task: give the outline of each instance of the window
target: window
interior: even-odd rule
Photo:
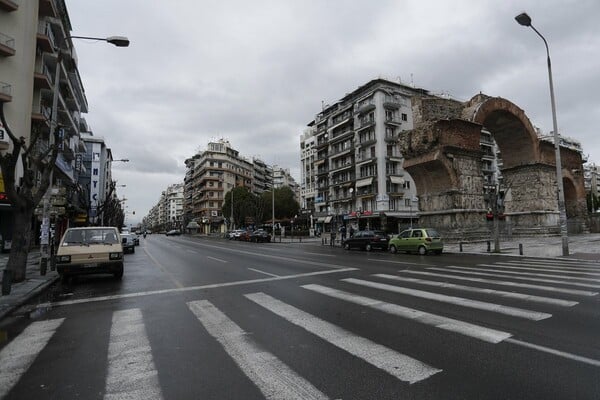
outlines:
[[[411,200],[408,198],[406,198],[405,201],[405,206],[410,207],[411,205]]]
[[[406,113],[402,113],[401,116],[402,121],[407,121],[407,115]]]
[[[371,158],[375,158],[376,156],[375,146],[373,146],[370,148],[370,152]]]

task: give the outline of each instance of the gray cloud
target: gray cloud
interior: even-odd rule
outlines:
[[[382,76],[464,100],[481,91],[492,96],[503,96],[523,108],[533,123],[547,132],[552,129],[548,90],[545,50],[539,36],[514,22],[514,16],[525,9],[551,46],[560,131],[581,141],[590,158],[600,161],[600,139],[596,134],[594,117],[600,109],[597,49],[600,44],[600,28],[596,20],[600,7],[596,0],[475,2],[464,0],[450,2],[430,0],[388,1],[259,0],[250,2],[231,0],[180,0],[168,6],[143,0],[89,2],[67,1],[75,34],[99,36],[123,34],[132,39],[129,49],[117,49],[100,42],[77,42],[80,70],[91,109],[87,119],[96,135],[104,136],[116,156],[131,158],[130,164],[115,164],[114,176],[132,192],[130,204],[139,220],[158,199],[166,185],[184,180],[184,160],[205,147],[210,139],[227,138],[242,154],[299,171],[299,136],[321,107],[321,103],[332,103],[371,79]]]

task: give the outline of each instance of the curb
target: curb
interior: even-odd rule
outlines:
[[[55,283],[61,278],[58,275],[53,278],[49,280],[43,282],[25,295],[20,298],[14,303],[4,310],[0,311],[0,321],[11,314],[17,309],[29,301],[42,293],[49,287]]]

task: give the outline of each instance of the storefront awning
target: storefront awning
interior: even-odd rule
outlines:
[[[390,176],[391,183],[396,184],[402,185],[405,183],[405,179],[402,177],[394,176]]]
[[[355,186],[357,187],[361,187],[371,185],[373,178],[371,177],[369,178],[368,178],[357,181]]]
[[[316,222],[319,223],[323,223],[325,221],[325,217],[320,217],[318,218],[317,218]]]
[[[330,223],[333,217],[331,216],[327,216],[326,218],[325,216],[324,223],[328,224],[326,223]]]

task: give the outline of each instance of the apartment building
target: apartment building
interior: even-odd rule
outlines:
[[[390,232],[397,232],[403,225],[407,226],[416,218],[418,211],[415,187],[411,178],[402,168],[403,159],[396,141],[400,132],[413,128],[411,99],[415,96],[429,95],[427,91],[383,79],[375,79],[356,89],[334,104],[325,106],[308,125],[300,139],[301,163],[301,206],[310,213],[321,230],[335,229],[342,224],[350,224],[356,228],[385,229]]]
[[[295,180],[292,176],[289,169],[278,166],[272,166],[272,174],[273,186],[277,189],[279,189],[286,186],[290,188],[294,194],[294,198],[300,203],[300,186]]]
[[[112,178],[112,163],[113,159],[111,150],[106,145],[103,137],[95,136],[90,132],[81,133],[81,139],[85,143],[86,151],[83,155],[77,155],[81,158],[82,168],[82,172],[79,176],[79,183],[89,194],[88,205],[89,203],[88,219],[90,223],[94,224],[100,222],[102,209],[108,198],[115,194],[115,189],[110,187],[113,185]]]
[[[52,199],[58,204],[67,204],[73,207],[52,207],[52,215],[57,225],[64,224],[86,211],[78,207],[80,196],[88,197],[77,185],[79,171],[75,167],[76,156],[85,152],[85,145],[80,139],[80,132],[89,130],[81,114],[87,112],[87,102],[77,66],[77,55],[69,37],[71,25],[64,0],[32,0],[28,1],[0,0],[0,100],[3,104],[6,118],[11,130],[17,137],[24,136],[28,142],[33,132],[39,133],[40,139],[33,150],[37,152],[44,152],[53,141],[50,129],[52,118],[60,126],[59,143],[61,151],[56,162],[53,186],[60,189],[60,199]],[[11,219],[9,207],[3,206],[0,215],[0,232],[6,236],[7,220]],[[4,131],[6,127],[0,126],[0,151],[11,149],[9,139]]]
[[[252,191],[254,189],[253,182],[255,175],[254,164],[241,156],[238,151],[234,149],[228,141],[222,139],[215,142],[208,143],[207,149],[186,160],[186,177],[184,183],[185,222],[195,221],[203,226],[204,232],[219,231],[223,225],[224,220],[222,209],[226,193],[236,187],[243,186]]]

